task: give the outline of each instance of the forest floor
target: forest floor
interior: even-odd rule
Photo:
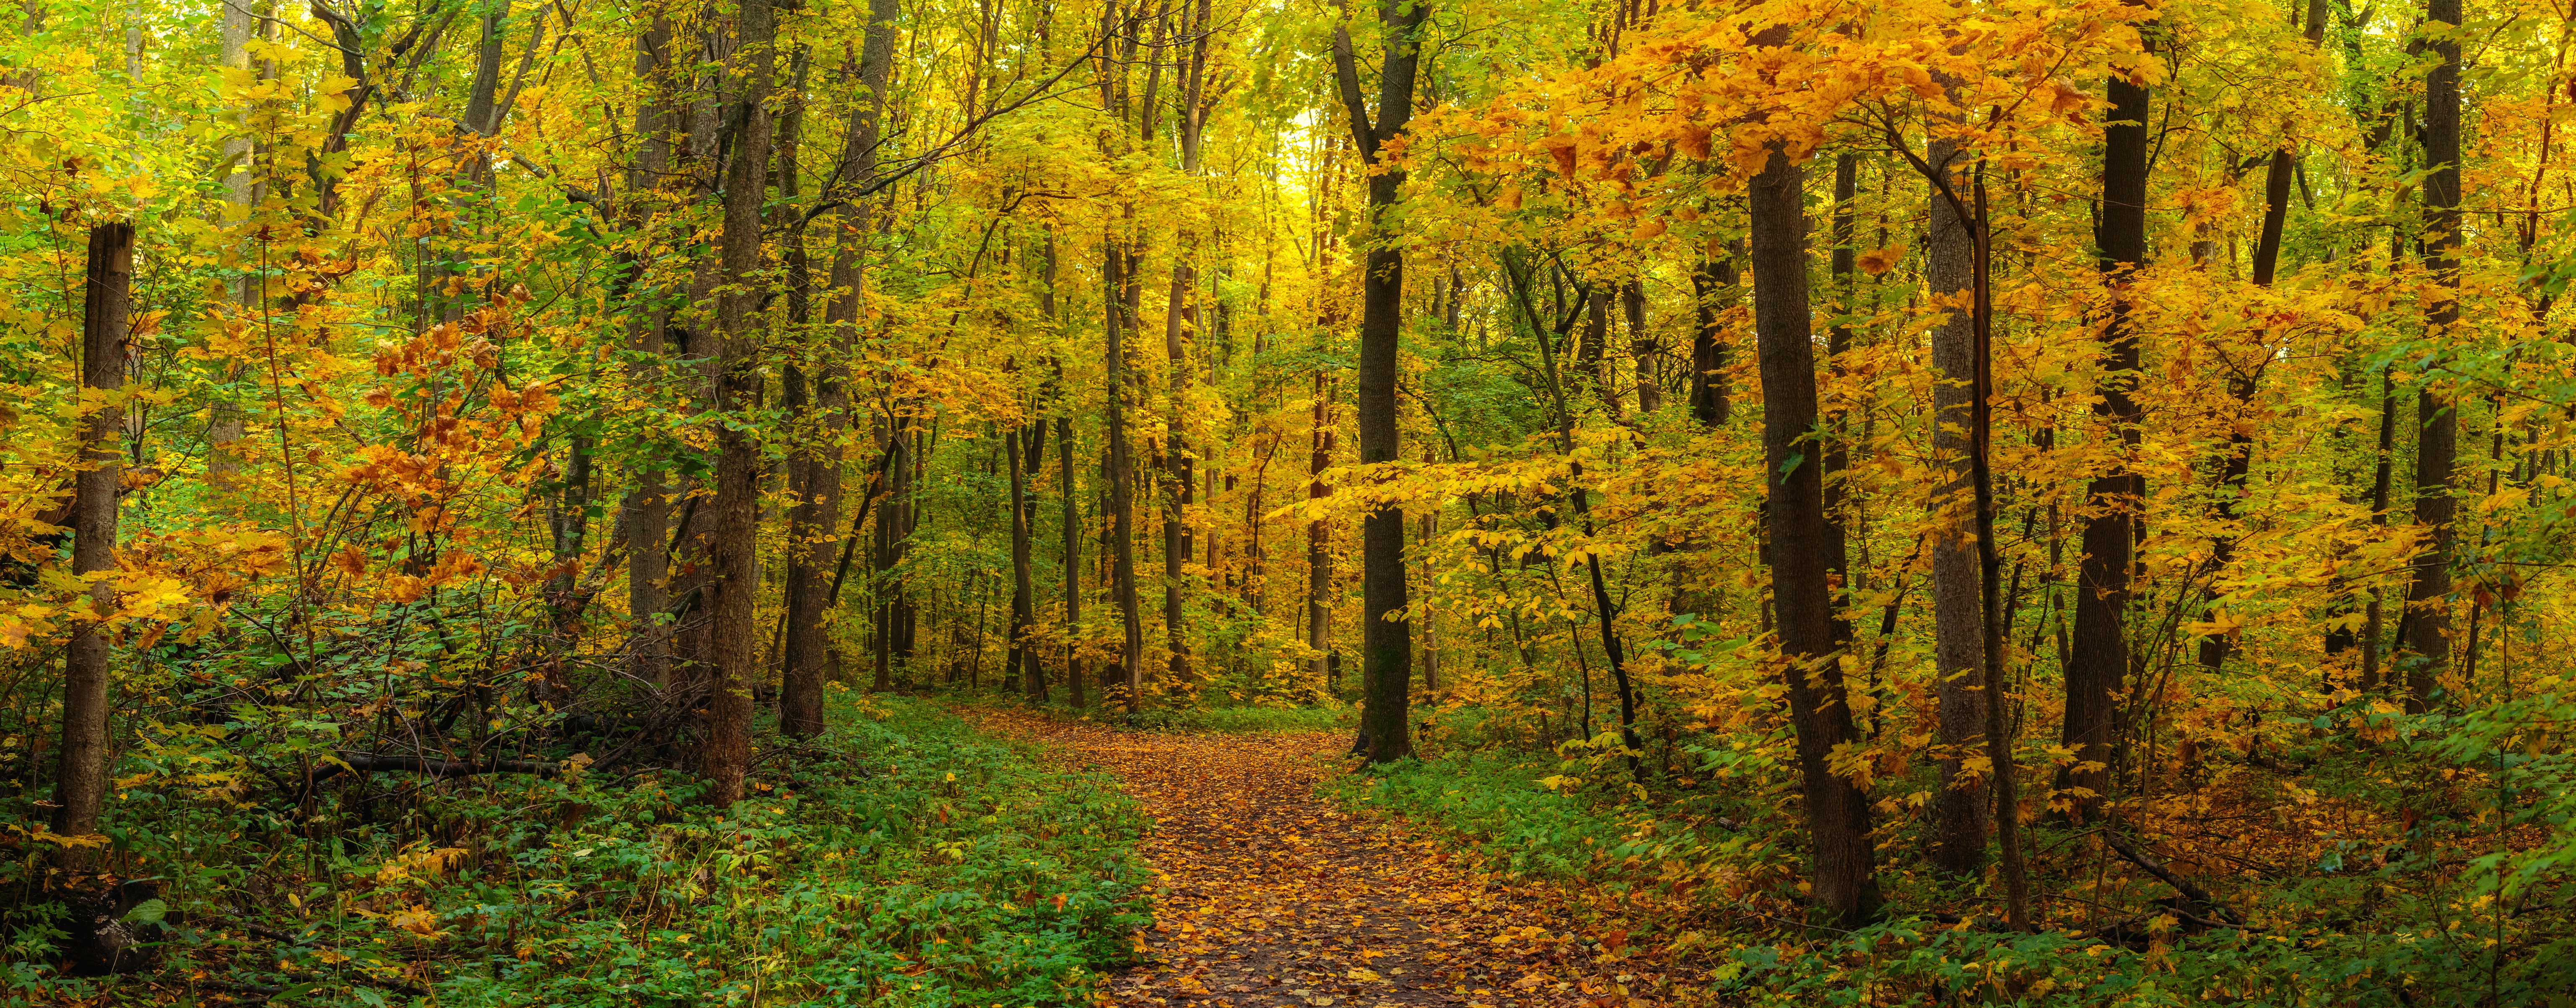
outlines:
[[[1665,1005],[1670,977],[1619,932],[1587,934],[1559,898],[1490,874],[1429,832],[1388,816],[1342,810],[1316,792],[1323,774],[1345,772],[1333,758],[1348,744],[1344,736],[1324,733],[1158,734],[1016,712],[986,712],[984,729],[1059,748],[1087,768],[1112,771],[1155,821],[1142,848],[1159,877],[1153,924],[1136,935],[1143,963],[1110,978],[1100,996],[1115,1005],[1272,1006],[1620,1006],[1632,1008]]]

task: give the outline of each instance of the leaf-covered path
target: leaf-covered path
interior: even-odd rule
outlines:
[[[1154,924],[1138,936],[1148,962],[1111,979],[1105,993],[1119,1005],[1282,1006],[1647,1006],[1660,1004],[1652,978],[1628,957],[1624,933],[1587,935],[1551,910],[1552,900],[1533,900],[1449,856],[1435,840],[1382,817],[1344,813],[1316,795],[1316,783],[1347,740],[1327,734],[1163,735],[1004,713],[987,722],[991,729],[1057,746],[1083,764],[1115,772],[1156,821],[1143,849],[1161,877]]]

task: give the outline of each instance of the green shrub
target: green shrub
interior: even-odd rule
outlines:
[[[1130,960],[1132,931],[1149,920],[1140,888],[1151,876],[1133,848],[1145,824],[1137,806],[1099,775],[1061,771],[1029,749],[982,735],[926,701],[836,703],[833,730],[820,744],[764,752],[747,799],[722,815],[699,803],[696,779],[665,770],[624,777],[600,772],[451,781],[433,805],[396,823],[310,838],[285,829],[128,836],[136,862],[162,866],[173,919],[201,923],[166,932],[167,976],[202,971],[203,983],[281,990],[275,1004],[399,1004],[425,982],[443,1006],[695,1006],[751,1002],[907,1006],[1084,1003],[1100,969]],[[26,914],[10,955],[19,991],[40,1001],[126,986],[131,980],[69,981],[50,975],[41,923]],[[248,879],[277,879],[261,863],[300,867],[279,888],[243,891]]]

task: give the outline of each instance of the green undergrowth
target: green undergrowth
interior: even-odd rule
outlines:
[[[194,976],[195,997],[230,992],[277,1004],[398,1004],[423,1000],[443,1006],[684,1006],[751,1004],[940,1006],[1085,1004],[1101,970],[1130,959],[1132,930],[1149,920],[1139,887],[1150,875],[1133,848],[1145,824],[1137,807],[1099,776],[1058,770],[1032,748],[980,734],[931,702],[841,697],[831,731],[819,744],[763,753],[748,798],[723,814],[697,802],[700,784],[676,772],[623,777],[589,771],[448,795],[421,814],[455,836],[397,843],[390,829],[317,841],[270,836],[276,859],[309,863],[291,878],[209,871],[169,892],[170,919],[197,923],[167,930],[159,975],[84,982],[46,978],[19,963],[20,992],[69,996],[93,991],[130,1004],[168,999],[173,979]]]
[[[1689,747],[1698,787],[1647,792],[1630,784],[1624,759],[1608,735],[1550,753],[1499,745],[1468,748],[1433,745],[1428,756],[1324,779],[1323,791],[1345,807],[1397,814],[1478,855],[1491,870],[1579,890],[1585,903],[1649,936],[1705,977],[1707,1003],[1733,1005],[2006,1005],[2075,1008],[2222,1004],[2372,1008],[2434,1004],[2553,1005],[2576,993],[2574,941],[2547,942],[2500,957],[2455,904],[2409,890],[2408,864],[2284,885],[2280,900],[2248,906],[2249,928],[2190,928],[2155,904],[2135,907],[2123,934],[2072,903],[2056,903],[2060,929],[2034,934],[2009,933],[1993,918],[1995,878],[1964,888],[1932,878],[1900,823],[1885,820],[1878,879],[1889,900],[1888,918],[1855,931],[1808,926],[1798,905],[1803,832],[1789,769],[1764,738]],[[2037,839],[2055,851],[2084,838],[2041,828]],[[2076,888],[2081,879],[2034,878],[2043,893]],[[2377,907],[2368,918],[2335,911],[2356,899]],[[1449,719],[1472,724],[1472,710]]]

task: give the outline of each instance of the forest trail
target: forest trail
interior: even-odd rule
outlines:
[[[1545,900],[1528,900],[1418,830],[1388,818],[1342,812],[1314,791],[1348,738],[1325,733],[1185,735],[1119,731],[1101,725],[1002,712],[985,717],[989,730],[1061,748],[1085,767],[1114,772],[1157,823],[1142,847],[1161,880],[1153,924],[1138,936],[1148,961],[1110,979],[1103,994],[1116,1005],[1271,1006],[1631,1006],[1665,1005],[1622,934],[1586,935]]]

